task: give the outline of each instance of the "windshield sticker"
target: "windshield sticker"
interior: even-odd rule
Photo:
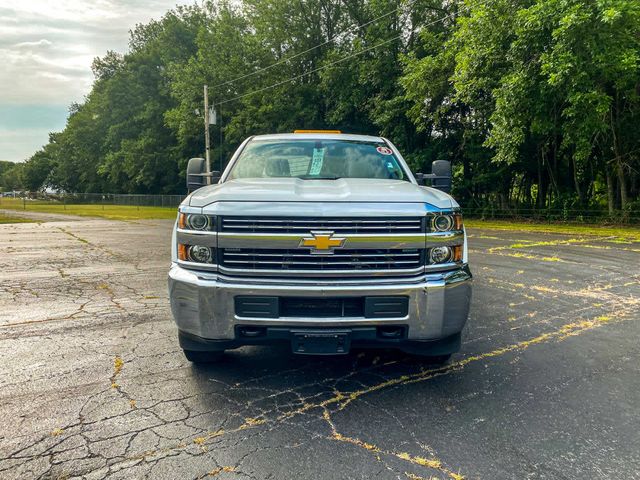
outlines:
[[[319,175],[322,168],[325,149],[323,148],[318,149],[314,147],[312,160],[309,172],[309,175]]]
[[[393,153],[391,149],[387,147],[381,146],[380,146],[376,148],[377,152],[383,155],[392,155]]]

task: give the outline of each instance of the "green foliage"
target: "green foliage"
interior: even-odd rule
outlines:
[[[23,178],[24,164],[5,161],[0,161],[0,191],[8,191],[21,190],[23,186]]]
[[[49,177],[54,166],[54,161],[49,152],[52,148],[48,145],[44,149],[37,152],[33,155],[29,161],[24,164],[22,171],[23,184],[25,189],[29,191],[36,191],[41,188],[47,186],[49,182]]]
[[[580,0],[500,0],[472,8],[469,17],[462,20],[447,47],[455,51],[456,65],[453,77],[457,98],[488,119],[490,126],[485,145],[492,148],[494,161],[509,165],[517,172],[522,172],[529,190],[536,183],[539,197],[549,189],[549,202],[569,191],[585,204],[587,191],[593,192],[599,172],[611,182],[612,167],[617,168],[619,196],[623,209],[630,189],[637,197],[638,192],[637,175],[633,175],[629,186],[625,176],[638,166],[638,156],[631,147],[640,141],[637,130],[621,127],[638,120],[638,98],[640,41],[637,32],[640,25],[639,3],[625,0],[588,1]],[[545,198],[537,198],[539,205],[545,205]]]
[[[11,181],[0,167],[0,180],[31,189],[46,186],[78,192],[182,193],[186,159],[204,154],[202,104],[203,84],[208,84],[222,124],[211,127],[213,165],[224,162],[243,139],[254,134],[291,131],[297,128],[338,128],[344,131],[385,135],[400,147],[413,169],[426,172],[434,159],[449,159],[454,165],[455,193],[462,203],[481,208],[485,205],[578,208],[601,205],[632,212],[640,195],[640,36],[640,4],[635,0],[490,0],[486,2],[443,2],[439,0],[306,0],[245,0],[241,2],[207,2],[200,6],[179,7],[158,20],[133,29],[127,54],[109,52],[92,63],[95,79],[92,91],[81,105],[72,105],[65,131],[51,135],[50,142],[23,166],[10,169]]]

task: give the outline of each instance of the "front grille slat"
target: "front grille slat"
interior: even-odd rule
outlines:
[[[325,223],[329,222],[338,224],[341,223],[350,224],[355,222],[360,223],[385,223],[392,222],[397,224],[404,223],[413,223],[420,219],[402,220],[391,219],[379,220],[363,220],[359,219],[349,220],[335,220],[331,219],[325,220],[315,220],[311,219],[299,220],[293,220],[289,219],[285,220],[271,219],[243,219],[228,217],[224,217],[225,222],[232,223],[285,223],[290,224],[300,223],[304,224],[317,223]]]
[[[374,265],[392,265],[397,264],[406,265],[411,265],[416,262],[411,261],[378,261],[374,262],[331,262],[330,265],[339,266],[352,266],[357,265],[358,267]],[[266,261],[262,260],[258,263],[263,264],[281,265],[285,264],[290,265],[294,263],[280,261]],[[245,264],[257,263],[250,260],[228,260],[227,258],[226,263]],[[304,265],[328,265],[324,262],[316,262],[311,261],[307,262],[304,262]]]
[[[341,257],[358,258],[379,257],[385,254],[372,254],[356,253],[351,255],[347,255],[334,253],[333,256],[335,258]],[[395,253],[393,254],[388,254],[394,257],[419,257],[420,253]],[[227,250],[226,251],[228,256],[255,256],[255,253],[240,253]],[[286,254],[287,257],[309,258],[311,256],[308,254]],[[280,257],[284,254],[277,253],[262,253],[261,256],[266,257]],[[311,257],[317,257],[316,255]]]
[[[258,231],[266,228],[285,229],[288,233],[294,230],[307,231],[311,229],[325,228],[337,231],[350,231],[356,228],[360,230],[375,230],[377,234],[379,229],[386,228],[389,232],[399,230],[408,230],[412,232],[416,230],[414,226],[360,226],[356,227],[350,226],[341,226],[333,225],[329,227],[308,225],[304,226],[282,226],[282,227],[270,225],[266,226],[242,225],[233,225],[230,229],[249,229]],[[223,231],[230,231],[229,227],[223,227]]]
[[[314,270],[318,271],[339,270],[393,270],[417,268],[424,264],[424,250],[413,249],[409,251],[400,249],[362,250],[344,249],[332,255],[315,255],[300,249],[244,249],[220,249],[221,265],[229,268],[259,270]]]
[[[275,217],[225,217],[221,217],[220,231],[225,232],[254,233],[300,233],[312,230],[329,230],[339,232],[343,234],[348,233],[422,233],[424,229],[423,217],[391,218],[355,218],[351,219],[339,218],[320,218],[298,219]]]

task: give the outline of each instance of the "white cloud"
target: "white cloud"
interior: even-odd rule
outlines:
[[[18,43],[13,46],[18,49],[26,48],[47,47],[53,44],[49,40],[43,39],[41,39],[37,41],[31,41]]]
[[[2,0],[0,7],[0,106],[58,105],[81,101],[90,90],[93,79],[90,67],[94,57],[104,55],[107,50],[126,51],[130,31],[139,23],[145,23],[154,18],[159,18],[177,3],[186,4],[194,1],[160,0]],[[0,137],[0,159],[18,160],[24,158],[23,152],[33,153],[40,145],[42,133],[30,133],[14,137],[15,141],[26,144],[24,148],[10,147],[14,153],[6,153],[7,138],[5,130]],[[10,127],[17,130],[30,128],[28,124],[21,124],[17,122]]]
[[[175,6],[176,0],[145,1],[127,0],[3,0],[0,10],[0,57],[2,61],[0,72],[0,103],[19,103],[23,101],[53,103],[81,101],[88,92],[93,81],[90,66],[94,57],[103,55],[110,49],[122,52],[127,48],[129,32],[136,24],[160,17],[169,9]]]

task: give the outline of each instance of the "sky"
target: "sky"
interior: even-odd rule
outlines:
[[[127,50],[129,31],[138,23],[145,23],[154,18],[158,18],[177,4],[188,4],[194,1],[157,0],[0,0],[0,160],[23,161],[48,142],[48,133],[64,129],[70,103],[81,102],[90,89],[93,79],[90,66],[94,58],[112,50],[123,53]]]

